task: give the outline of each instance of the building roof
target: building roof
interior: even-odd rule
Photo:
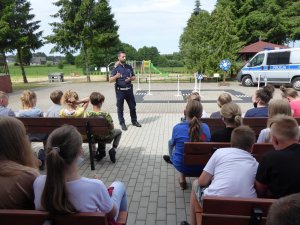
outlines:
[[[256,53],[265,50],[281,49],[285,49],[289,48],[288,46],[280,45],[267,42],[261,41],[259,41],[257,42],[244,47],[243,49],[238,52],[241,53]]]

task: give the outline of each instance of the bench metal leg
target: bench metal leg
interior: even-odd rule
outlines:
[[[94,158],[93,153],[92,146],[93,142],[91,130],[89,122],[87,122],[86,125],[86,131],[88,142],[89,148],[90,160],[91,166],[91,170],[95,170]]]

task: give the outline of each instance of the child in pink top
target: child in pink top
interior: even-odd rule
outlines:
[[[292,116],[295,117],[300,117],[300,99],[296,90],[292,88],[287,88],[283,86],[281,86],[280,89],[282,92],[282,97],[286,99],[290,102],[290,104],[292,112]]]

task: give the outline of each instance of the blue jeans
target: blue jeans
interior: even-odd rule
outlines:
[[[114,181],[110,186],[110,187],[114,187],[111,198],[117,210],[116,217],[115,215],[115,220],[116,222],[120,211],[127,211],[127,201],[126,190],[125,186],[122,182],[118,181]]]

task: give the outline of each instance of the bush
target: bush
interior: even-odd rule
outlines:
[[[52,62],[47,62],[46,67],[51,67],[52,66]]]
[[[57,65],[59,69],[63,69],[64,68],[64,64],[63,61],[59,61]]]

